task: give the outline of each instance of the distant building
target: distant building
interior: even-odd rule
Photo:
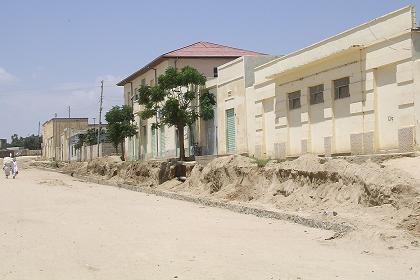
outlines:
[[[2,150],[6,149],[7,145],[7,139],[0,139],[0,150]]]
[[[88,118],[53,118],[43,124],[42,128],[43,132],[43,141],[42,154],[44,159],[61,160],[65,159],[64,150],[64,144],[61,140],[61,136],[65,129],[69,129],[82,130],[88,128]]]
[[[80,137],[87,134],[89,129],[98,129],[99,125],[88,124],[88,128],[83,130],[71,129],[66,128],[61,135],[61,143],[62,149],[60,161],[90,161],[96,158],[116,154],[115,150],[112,144],[108,142],[106,138],[106,134],[101,134],[100,138],[100,142],[99,146],[95,144],[96,145],[89,145],[88,146],[86,142],[82,147],[77,147],[79,142]],[[107,128],[107,124],[102,124],[101,127],[102,132],[106,132]]]

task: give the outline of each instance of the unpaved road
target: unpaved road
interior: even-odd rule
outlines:
[[[371,240],[353,240],[349,238],[325,241],[333,233],[285,222],[234,213],[226,210],[205,207],[191,203],[138,193],[112,187],[80,182],[71,177],[55,173],[30,169],[22,171],[16,180],[0,178],[0,279],[34,280],[41,279],[242,279],[420,279],[420,251],[415,247],[387,249],[387,244]]]

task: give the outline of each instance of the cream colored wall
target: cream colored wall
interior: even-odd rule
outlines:
[[[47,122],[43,126],[43,158],[49,159],[56,158],[57,161],[63,158],[62,153],[62,146],[61,135],[63,134],[64,130],[69,128],[77,130],[87,129],[88,125],[88,119],[64,119],[53,119]]]
[[[269,85],[275,86],[275,116],[272,116],[270,104],[273,97],[264,90],[269,86],[255,88],[257,102],[263,102],[262,115],[255,113],[254,123],[262,123],[256,129],[255,138],[263,141],[262,150],[269,156],[274,156],[274,143],[286,143],[286,155],[293,156],[304,152],[302,140],[307,141],[307,152],[319,154],[326,154],[324,143],[326,137],[331,137],[332,153],[351,153],[351,135],[374,132],[374,148],[376,152],[390,152],[398,150],[398,132],[400,128],[414,125],[414,113],[411,108],[414,101],[409,97],[413,94],[412,85],[412,80],[404,80],[401,76],[406,74],[397,70],[409,67],[405,58],[390,65],[385,65],[376,69],[365,70],[364,57],[360,63],[360,57],[365,51],[344,54],[341,58],[336,57],[328,62],[324,61],[315,67],[308,67],[295,74],[282,77]],[[350,76],[350,97],[334,100],[333,80]],[[313,105],[309,105],[309,87],[324,83],[324,103]],[[301,90],[301,108],[292,110],[288,108],[288,93]],[[267,121],[275,120],[275,125],[267,127]],[[404,81],[397,83],[397,77]],[[300,79],[306,75],[307,78]]]
[[[244,73],[244,61],[242,57],[218,67],[219,76],[217,80],[217,124],[218,146],[218,154],[227,154],[226,139],[226,110],[233,108],[235,113],[235,127],[236,153],[248,153],[247,120],[247,116]]]
[[[181,69],[186,66],[190,66],[195,68],[206,77],[209,78],[213,78],[214,76],[214,68],[229,62],[233,60],[233,58],[181,58],[177,60],[175,65],[175,59],[171,59],[170,62],[171,66],[172,66],[176,65],[177,69]]]
[[[377,42],[384,41],[383,37],[389,39],[401,33],[405,33],[415,27],[415,20],[412,15],[415,14],[414,7],[409,6],[388,14],[329,38],[325,40],[272,61],[257,68],[258,71],[255,74],[257,84],[268,81],[269,76],[283,72],[283,71],[304,65],[310,62],[324,58],[347,49],[353,45],[357,45],[368,46]],[[379,51],[376,54],[380,62],[384,57]],[[390,60],[395,60],[395,57],[399,57],[398,53],[394,52]],[[387,52],[387,50],[382,51]]]
[[[53,142],[54,129],[53,122],[51,121],[49,121],[43,124],[43,131],[42,135],[43,139],[43,158],[44,158],[48,159],[53,157],[53,150],[52,152],[53,145],[52,140]]]
[[[235,127],[236,153],[248,153],[246,119],[246,106],[244,80],[245,79],[241,78],[218,87],[217,100],[218,130],[219,154],[227,154],[226,145],[226,110],[233,108],[235,113]]]
[[[413,42],[413,61],[411,66],[413,70],[412,74],[413,76],[413,90],[411,95],[409,91],[406,93],[407,99],[412,99],[414,104],[412,110],[414,110],[414,118],[416,138],[416,144],[417,150],[420,150],[420,31],[412,32]],[[405,102],[408,104],[409,100]]]

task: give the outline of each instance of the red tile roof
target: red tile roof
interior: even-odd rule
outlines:
[[[162,56],[169,57],[237,57],[249,55],[263,55],[260,53],[231,47],[225,46],[218,44],[206,42],[198,42],[187,46],[167,53]]]
[[[167,58],[200,58],[237,58],[242,56],[263,55],[265,54],[261,53],[235,48],[213,43],[207,42],[198,42],[166,53],[165,53],[155,59],[117,84],[118,86],[122,86],[131,80],[151,69],[158,64]]]

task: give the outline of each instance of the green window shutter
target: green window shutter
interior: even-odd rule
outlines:
[[[156,130],[152,128],[151,131],[151,138],[152,154],[153,158],[156,158],[157,154],[156,156]]]
[[[236,150],[236,141],[235,122],[235,117],[234,108],[226,110],[226,149],[228,153],[234,153]]]
[[[165,127],[162,126],[160,129],[160,156],[163,157],[165,156],[166,148],[166,142],[165,131]]]

